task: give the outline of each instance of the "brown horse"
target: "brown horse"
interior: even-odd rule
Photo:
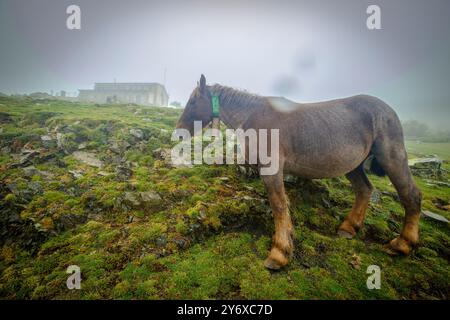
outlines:
[[[350,212],[338,229],[338,235],[351,239],[362,226],[373,188],[364,171],[363,163],[369,156],[373,156],[372,171],[380,175],[387,173],[398,193],[405,210],[404,224],[400,235],[389,243],[390,251],[407,255],[418,241],[419,237],[418,225],[421,208],[421,193],[414,183],[408,165],[401,124],[395,112],[384,102],[374,97],[361,95],[324,102],[303,104],[292,102],[282,98],[264,97],[220,85],[207,86],[205,77],[202,75],[199,83],[192,93],[184,111],[176,127],[187,129],[193,134],[194,128],[193,121],[201,121],[205,127],[212,119],[212,95],[217,96],[220,103],[220,119],[226,125],[234,129],[279,129],[279,171],[273,175],[261,175],[267,191],[275,223],[275,232],[270,253],[265,262],[266,268],[277,269],[287,264],[293,252],[292,232],[293,228],[288,209],[288,203],[284,188],[283,173],[290,173],[300,177],[311,179],[335,177],[345,175],[351,183],[356,195],[355,202]]]

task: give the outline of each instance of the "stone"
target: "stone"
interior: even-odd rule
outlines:
[[[83,176],[82,172],[80,171],[72,170],[67,171],[72,174],[74,178],[78,179],[79,178]]]
[[[121,154],[125,152],[131,146],[127,141],[121,140],[113,140],[109,148],[111,151],[117,154]]]
[[[12,150],[10,146],[5,146],[1,148],[1,153],[8,155],[12,152]]]
[[[162,199],[160,195],[156,192],[154,191],[148,191],[144,192],[140,192],[140,196],[142,200],[143,203],[147,205],[153,205],[161,203]]]
[[[23,170],[25,176],[27,177],[31,177],[39,173],[38,172],[38,171],[35,166],[29,165],[31,166],[24,167]]]
[[[237,169],[239,173],[244,175],[249,178],[254,178],[259,176],[259,173],[257,167],[248,165],[239,165],[238,164]]]
[[[429,218],[438,221],[446,223],[450,222],[449,220],[441,215],[432,212],[430,211],[424,210],[420,213],[427,218]]]
[[[140,129],[131,129],[130,132],[131,135],[138,139],[143,139],[144,137],[144,132]]]
[[[292,184],[296,184],[298,182],[298,178],[296,176],[288,174],[285,174],[284,177],[284,182],[290,183]]]
[[[408,164],[410,168],[412,174],[423,177],[429,177],[436,178],[441,177],[442,173],[442,165],[443,161],[437,157],[432,157],[430,158],[420,158],[412,159],[408,160]]]
[[[124,197],[123,199],[124,203],[133,207],[139,207],[140,203],[140,202],[138,198],[134,192],[126,192],[124,193]]]
[[[153,156],[157,159],[164,160],[166,160],[170,159],[171,155],[171,150],[168,148],[158,148],[154,150],[153,151]]]
[[[21,157],[20,155],[19,163],[14,165],[16,167],[23,167],[31,165],[34,159],[36,159],[39,155],[40,154],[38,151],[34,150],[24,150],[22,153]]]
[[[75,151],[72,155],[75,159],[91,166],[100,168],[103,167],[103,162],[97,158],[95,154],[83,151]]]
[[[132,171],[130,167],[122,164],[117,166],[115,172],[116,176],[116,180],[123,181],[130,179],[132,174]]]
[[[104,171],[99,171],[97,174],[101,176],[105,176],[104,177],[112,175],[112,173]]]
[[[88,145],[87,142],[83,142],[78,145],[78,150],[81,150],[86,149],[87,145]]]
[[[42,145],[46,148],[52,148],[57,146],[57,141],[54,139],[49,135],[43,135],[39,138],[41,138]]]
[[[372,203],[377,204],[381,202],[382,198],[382,193],[378,190],[374,190],[372,193],[370,200]]]
[[[61,232],[75,227],[77,225],[86,222],[87,218],[87,216],[78,214],[74,214],[68,213],[70,214],[64,214],[62,215],[54,221],[55,228],[57,232]]]
[[[361,264],[361,260],[360,256],[356,255],[358,254],[353,254],[352,258],[351,259],[350,264],[356,269],[360,269]]]

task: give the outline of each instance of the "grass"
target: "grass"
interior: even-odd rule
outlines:
[[[434,154],[438,156],[444,160],[450,161],[450,143],[428,143],[416,141],[406,141],[406,146],[409,153],[413,155],[419,156],[434,155]]]
[[[55,128],[73,128],[70,143],[76,149],[81,142],[88,142],[86,151],[94,153],[106,163],[104,169],[90,167],[75,160],[70,154],[54,147],[43,151],[54,155],[55,159],[34,164],[38,171],[29,175],[22,169],[8,167],[16,161],[9,152],[0,155],[0,219],[18,214],[23,221],[22,232],[3,237],[0,244],[0,297],[4,299],[449,299],[449,277],[450,237],[448,225],[423,218],[420,222],[421,236],[419,247],[408,257],[392,257],[385,252],[384,245],[399,233],[404,213],[394,194],[394,190],[388,179],[370,175],[370,179],[379,191],[384,191],[379,201],[370,203],[365,225],[354,240],[347,240],[336,237],[336,229],[351,208],[354,198],[349,182],[342,178],[286,185],[291,213],[295,227],[295,254],[290,264],[279,272],[270,272],[262,266],[270,248],[273,221],[262,181],[240,175],[234,166],[195,166],[191,168],[172,168],[152,153],[158,147],[170,147],[170,139],[160,129],[172,130],[181,110],[118,105],[100,106],[74,103],[0,97],[0,111],[11,114],[14,122],[1,124],[1,147],[19,148],[29,141],[34,148],[42,148],[39,135]],[[414,177],[424,195],[423,208],[450,218],[449,212],[439,205],[450,201],[449,188],[433,186],[421,178]],[[110,151],[111,140],[128,142],[131,146],[119,156],[130,162],[131,176],[125,180],[116,179],[116,154]],[[435,153],[446,160],[449,155],[449,144],[441,144],[406,142],[412,156]],[[126,193],[139,197],[139,192],[157,191],[163,199],[150,207],[143,204],[131,205],[124,198]],[[82,275],[81,290],[70,290],[66,288],[67,267],[74,264],[80,267]],[[369,265],[378,265],[381,269],[381,290],[369,290],[366,285]],[[138,141],[129,134],[130,128],[140,128],[149,136],[145,142]],[[64,228],[61,222],[83,216],[83,220]],[[82,176],[77,178],[68,170],[80,172]],[[1,220],[0,225],[6,227],[9,220]]]

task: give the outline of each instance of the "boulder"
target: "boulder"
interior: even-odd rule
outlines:
[[[41,138],[42,145],[46,148],[52,148],[57,146],[57,141],[54,139],[49,135],[43,135],[39,138]]]
[[[75,227],[76,225],[84,223],[87,221],[87,216],[78,214],[74,214],[68,213],[70,214],[64,214],[58,218],[54,220],[55,229],[57,232],[61,232]]]
[[[162,202],[162,198],[161,197],[157,192],[153,191],[147,191],[145,192],[140,192],[140,196],[142,200],[142,203],[147,206],[151,206],[158,205]]]
[[[109,149],[114,153],[119,154],[121,154],[125,152],[131,146],[127,141],[123,140],[114,140],[110,145]]]
[[[116,172],[115,170],[116,176],[116,180],[122,181],[129,180],[132,174],[132,170],[131,169],[128,165],[123,164],[116,166]]]
[[[134,128],[130,130],[130,134],[136,138],[139,139],[144,139],[144,132],[140,129],[134,129]]]
[[[424,210],[423,209],[422,214],[424,217],[432,219],[440,222],[449,223],[450,221],[446,218],[441,215],[432,212],[430,211]]]
[[[40,155],[39,151],[33,150],[23,150],[20,157],[19,162],[11,166],[14,167],[25,167],[31,165],[35,159]]]
[[[443,161],[437,157],[433,157],[431,158],[422,158],[410,159],[408,162],[412,174],[423,177],[428,177],[437,178],[442,175],[442,170],[441,168]]]
[[[141,203],[140,203],[139,199],[136,194],[137,193],[131,192],[125,192],[124,195],[123,202],[128,205],[132,207],[139,207]]]
[[[95,154],[83,151],[75,151],[72,155],[75,159],[91,166],[100,168],[103,167],[103,162],[97,158]]]

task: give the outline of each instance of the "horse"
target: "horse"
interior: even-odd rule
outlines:
[[[419,223],[422,195],[415,183],[409,169],[401,124],[394,110],[380,99],[367,95],[360,95],[328,101],[312,103],[298,103],[279,97],[261,96],[218,84],[207,85],[204,74],[193,91],[175,128],[184,128],[194,135],[194,121],[201,121],[204,128],[213,121],[212,98],[216,98],[220,104],[220,109],[217,115],[226,126],[233,129],[279,129],[279,167],[276,173],[271,175],[260,175],[265,186],[274,220],[275,228],[270,252],[264,263],[266,268],[276,270],[287,265],[293,254],[293,227],[289,212],[283,177],[285,173],[308,179],[332,178],[345,175],[350,182],[355,195],[355,200],[351,210],[337,229],[337,235],[351,240],[362,226],[373,188],[365,172],[364,163],[368,158],[372,158],[371,171],[380,176],[387,174],[395,188],[405,212],[403,227],[399,235],[386,245],[390,253],[408,255],[419,240]]]

